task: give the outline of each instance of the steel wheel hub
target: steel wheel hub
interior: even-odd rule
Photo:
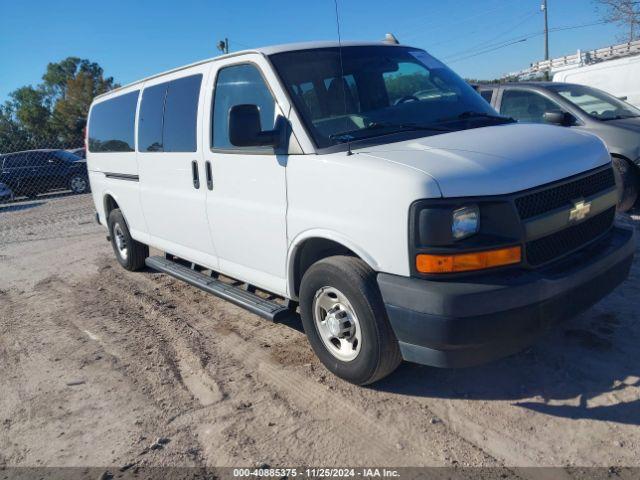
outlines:
[[[338,359],[346,362],[354,360],[360,351],[361,343],[361,332],[360,325],[354,310],[346,296],[334,287],[323,287],[317,291],[313,301],[314,323],[324,345],[331,354]]]
[[[117,249],[119,254],[123,260],[127,260],[128,255],[128,251],[126,239],[122,230],[119,223],[115,223],[113,228],[113,232],[115,243]]]

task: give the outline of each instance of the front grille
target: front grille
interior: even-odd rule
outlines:
[[[595,239],[606,232],[612,225],[615,215],[615,207],[613,207],[581,223],[542,238],[526,243],[526,252],[528,263],[533,266],[537,266],[545,263],[577,249]]]
[[[522,220],[527,219],[570,204],[572,200],[593,195],[599,192],[615,186],[615,180],[612,168],[609,168],[583,178],[517,198],[515,201],[517,209]]]

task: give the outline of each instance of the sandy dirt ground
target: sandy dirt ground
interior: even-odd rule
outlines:
[[[285,324],[273,324],[165,275],[148,271],[131,274],[118,266],[102,227],[95,224],[89,195],[51,198],[0,207],[0,466],[273,466],[310,465],[335,466],[381,465],[398,466],[640,466],[640,260],[636,260],[629,279],[611,295],[579,317],[560,326],[527,351],[485,366],[461,370],[442,370],[404,363],[394,375],[369,388],[356,387],[332,377],[315,358],[296,318]],[[625,216],[618,220],[638,228],[640,218]]]

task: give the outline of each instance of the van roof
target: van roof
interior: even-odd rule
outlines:
[[[376,42],[368,42],[348,41],[339,43],[338,41],[314,41],[312,42],[303,42],[283,44],[262,47],[254,49],[248,49],[198,61],[190,64],[175,68],[135,81],[117,88],[96,96],[94,100],[111,95],[120,91],[155,78],[196,66],[242,55],[254,53],[261,54],[266,56],[278,53],[300,50],[316,49],[323,48],[335,48],[341,45],[342,47],[363,46],[381,46],[396,47],[401,45],[380,41]]]

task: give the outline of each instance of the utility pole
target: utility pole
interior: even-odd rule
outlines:
[[[219,49],[222,53],[227,54],[229,53],[229,45],[228,38],[223,39],[225,40],[220,40],[217,45],[218,51]]]
[[[549,42],[548,19],[548,9],[547,0],[542,0],[543,2],[541,6],[544,16],[544,38],[545,60],[548,61],[549,59]],[[550,76],[550,72],[548,68],[544,73],[545,80],[549,80]]]

